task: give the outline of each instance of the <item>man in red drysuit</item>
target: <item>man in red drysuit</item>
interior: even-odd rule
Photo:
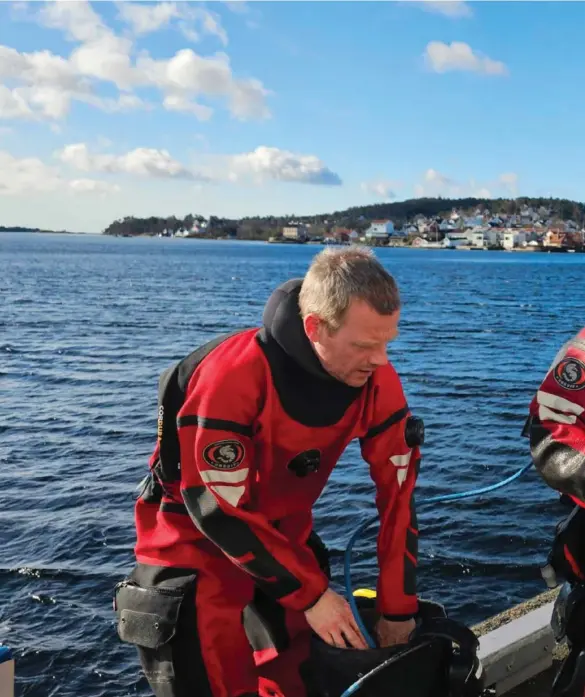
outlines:
[[[377,608],[381,616],[375,630],[381,646],[407,642],[418,607],[415,582],[418,531],[412,494],[419,468],[421,439],[409,428],[413,423],[399,377],[387,358],[387,344],[397,336],[401,302],[396,283],[368,249],[346,248],[316,255],[304,279],[287,281],[272,294],[265,308],[262,327],[238,331],[204,345],[162,376],[159,388],[159,438],[150,462],[151,474],[136,505],[136,565],[129,579],[121,585],[116,600],[121,619],[117,628],[122,639],[138,645],[143,670],[157,697],[301,697],[312,694],[307,670],[311,631],[333,646],[367,648],[347,601],[333,590],[311,542],[313,506],[347,445],[357,438],[376,487],[379,514]],[[256,599],[267,599],[281,629],[272,649],[254,652],[242,618]]]
[[[530,426],[529,431],[531,452],[535,467],[545,482],[552,488],[572,498],[575,503],[585,507],[585,327],[560,349],[530,405]]]
[[[556,672],[552,693],[556,697],[583,697],[585,684],[585,420],[585,327],[560,348],[530,405],[530,417],[524,434],[529,436],[532,459],[539,474],[549,486],[562,494],[561,499],[574,504],[572,512],[557,525],[552,545],[543,574],[548,583],[563,581],[564,585],[555,602],[552,623],[557,641],[565,641],[569,651]]]

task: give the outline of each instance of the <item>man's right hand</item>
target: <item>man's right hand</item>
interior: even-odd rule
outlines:
[[[347,648],[347,643],[357,649],[367,649],[367,644],[353,616],[349,603],[341,596],[330,589],[328,589],[314,606],[305,612],[306,619],[313,630],[328,644],[341,648]]]

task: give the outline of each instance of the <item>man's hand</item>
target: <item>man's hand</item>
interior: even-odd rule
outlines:
[[[380,647],[387,647],[395,645],[408,643],[409,637],[416,625],[414,619],[410,619],[405,621],[393,621],[387,620],[381,617],[376,624],[376,632]]]
[[[346,640],[353,647],[357,649],[367,649],[367,644],[355,621],[349,603],[341,596],[330,589],[328,589],[314,606],[305,612],[306,619],[313,630],[328,644],[341,648],[347,648]]]

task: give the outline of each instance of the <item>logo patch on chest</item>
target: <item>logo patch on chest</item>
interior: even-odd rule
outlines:
[[[219,470],[229,470],[236,469],[241,463],[245,456],[245,449],[242,443],[236,440],[223,440],[210,443],[203,451],[203,458],[208,465]]]
[[[585,389],[585,365],[580,361],[572,357],[568,357],[561,360],[555,368],[553,374],[555,380],[562,388],[573,391]]]
[[[298,477],[304,477],[311,473],[315,472],[320,468],[321,454],[318,449],[312,449],[300,453],[293,458],[288,464],[287,468]]]

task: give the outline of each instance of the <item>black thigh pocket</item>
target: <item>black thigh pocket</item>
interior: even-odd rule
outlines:
[[[200,682],[204,674],[197,635],[195,600],[196,575],[193,570],[137,564],[130,575],[115,587],[114,606],[117,618],[117,631],[121,640],[137,647],[142,668],[146,678],[157,697],[176,697],[188,693],[189,686]],[[181,660],[188,646],[191,657],[191,663]]]

